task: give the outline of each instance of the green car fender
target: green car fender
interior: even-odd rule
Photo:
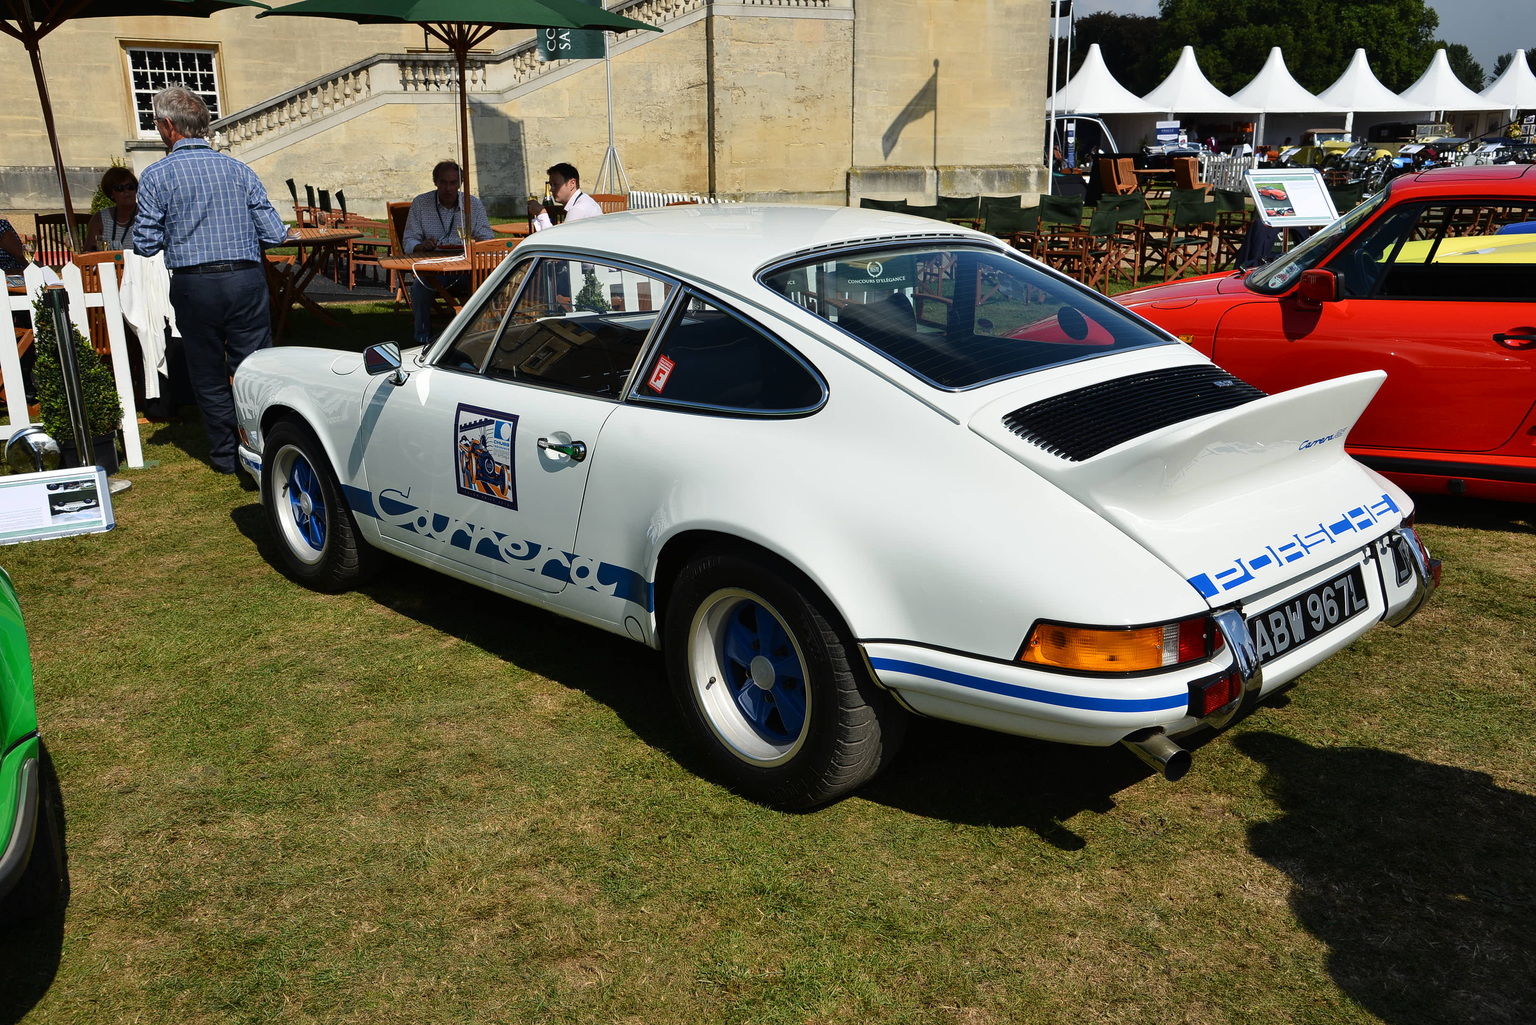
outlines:
[[[31,658],[20,606],[10,577],[0,568],[0,897],[7,895],[26,869],[32,849],[41,787],[41,743],[38,735]]]

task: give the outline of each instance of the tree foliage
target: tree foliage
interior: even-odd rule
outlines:
[[[1158,18],[1100,12],[1078,19],[1074,24],[1072,70],[1075,75],[1091,44],[1098,43],[1106,64],[1119,82],[1132,93],[1143,95],[1156,87],[1167,72],[1161,65],[1160,28]]]
[[[1439,18],[1422,0],[1161,0],[1161,75],[1172,69],[1184,44],[1194,46],[1202,70],[1213,84],[1229,94],[1246,85],[1262,67],[1272,47],[1281,47],[1292,76],[1314,93],[1327,88],[1343,73],[1356,48],[1365,48],[1374,73],[1386,87],[1397,92],[1412,84],[1428,65]]]

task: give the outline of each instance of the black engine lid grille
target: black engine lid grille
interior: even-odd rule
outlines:
[[[1243,405],[1266,394],[1215,366],[1188,366],[1141,373],[1079,389],[1016,409],[1003,417],[1004,424],[1015,434],[1057,456],[1072,461],[1082,461],[1129,440],[1176,423]]]

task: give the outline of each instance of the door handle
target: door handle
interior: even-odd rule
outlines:
[[[587,447],[583,441],[571,441],[567,443],[552,442],[548,437],[542,437],[537,440],[537,445],[539,449],[558,453],[566,456],[574,462],[581,462],[587,457]]]
[[[1520,351],[1536,348],[1536,334],[1528,333],[1495,333],[1491,338],[1498,344],[1509,349]]]

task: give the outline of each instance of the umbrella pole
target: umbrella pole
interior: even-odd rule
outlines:
[[[462,45],[455,48],[458,76],[461,155],[461,180],[463,212],[462,216],[463,234],[462,239],[466,254],[470,252],[473,239],[470,217],[470,191],[467,92],[466,74],[468,41],[464,40]]]
[[[33,33],[28,32],[23,40],[29,56],[37,86],[45,126],[62,196],[67,228],[72,245],[77,244],[76,222],[59,145],[58,138],[44,73],[41,62],[39,40]]]

